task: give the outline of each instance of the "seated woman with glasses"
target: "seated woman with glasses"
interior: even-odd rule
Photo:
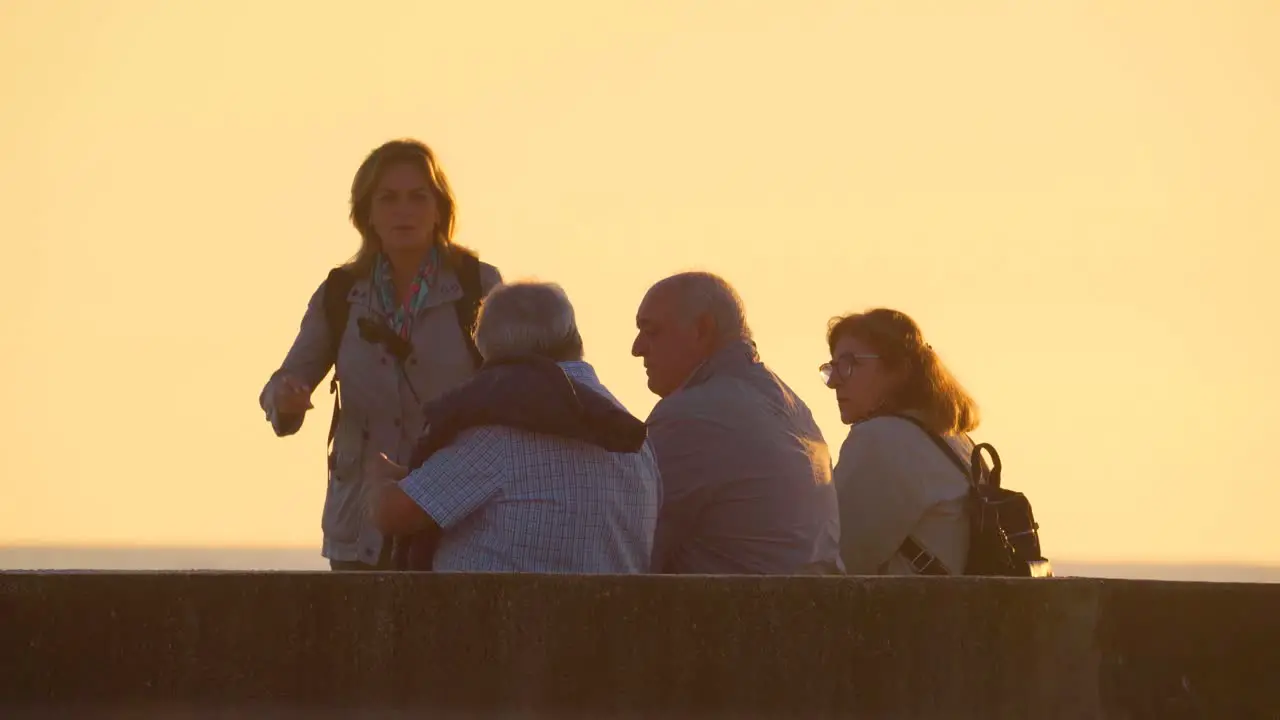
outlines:
[[[835,392],[843,422],[852,426],[833,473],[840,509],[842,558],[848,574],[962,574],[969,546],[968,480],[954,459],[944,454],[944,446],[967,464],[973,445],[965,434],[979,424],[978,408],[925,341],[917,324],[903,313],[887,308],[832,319],[827,335],[832,360],[820,367],[824,383]]]

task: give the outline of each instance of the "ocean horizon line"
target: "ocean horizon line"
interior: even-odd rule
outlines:
[[[44,552],[61,550],[72,551],[140,551],[204,552],[217,551],[242,552],[314,552],[318,557],[320,544],[227,544],[92,542],[79,543],[30,541],[20,541],[0,542],[0,551],[35,551]],[[1243,567],[1280,570],[1280,559],[1271,561],[1223,558],[1190,558],[1186,559],[1123,557],[1104,558],[1084,556],[1076,557],[1065,556],[1061,558],[1050,558],[1054,563],[1059,561],[1075,564],[1100,565],[1145,565]]]
[[[183,570],[303,571],[328,570],[328,564],[315,546],[276,545],[235,546],[158,544],[103,544],[87,545],[39,543],[0,545],[0,571],[77,570]],[[1066,577],[1223,582],[1253,582],[1280,583],[1280,565],[1261,562],[1194,560],[1181,561],[1159,560],[1120,560],[1052,559],[1055,575]]]

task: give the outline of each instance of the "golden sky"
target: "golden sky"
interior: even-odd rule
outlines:
[[[977,436],[1001,450],[1008,484],[1031,496],[1050,558],[1279,562],[1276,341],[1280,223],[1280,2],[1207,0],[1132,2],[631,0],[318,3],[297,1],[0,0],[0,199],[9,269],[2,302],[4,455],[0,462],[0,542],[318,546],[329,397],[322,387],[303,432],[277,440],[256,405],[257,393],[290,344],[307,299],[329,268],[353,254],[358,238],[346,220],[349,180],[367,151],[391,137],[416,136],[437,149],[459,199],[459,239],[514,278],[558,280],[576,303],[589,358],[622,400],[643,417],[653,405],[639,362],[629,356],[635,307],[650,282],[677,270],[705,267],[739,287],[764,358],[813,408],[832,446],[847,433],[817,375],[829,316],[881,304],[909,312],[985,410]]]

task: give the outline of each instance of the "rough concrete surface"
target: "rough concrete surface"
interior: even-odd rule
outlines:
[[[12,573],[0,574],[0,717],[252,718],[401,717],[693,718],[856,717],[879,718],[1079,718],[1280,717],[1280,689],[1270,680],[1280,668],[1280,586],[1055,579],[642,577],[337,573]]]

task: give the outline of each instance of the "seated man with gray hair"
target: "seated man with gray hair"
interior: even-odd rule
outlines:
[[[631,352],[644,360],[650,390],[661,397],[648,419],[649,435],[661,472],[663,499],[653,550],[653,571],[661,573],[722,574],[836,574],[843,571],[839,542],[839,509],[832,481],[831,459],[820,430],[805,403],[760,361],[738,293],[722,278],[706,272],[688,272],[666,278],[649,289],[637,313],[638,333]]]
[[[648,571],[660,493],[657,463],[646,441],[646,425],[627,411],[601,383],[583,356],[583,345],[571,303],[559,285],[543,283],[519,283],[495,287],[481,305],[474,341],[485,363],[470,381],[426,405],[427,425],[407,472],[384,459],[374,474],[384,481],[370,505],[381,532],[402,536],[426,532],[433,557],[411,559],[410,569],[426,566],[439,571],[499,571],[565,573],[640,573]]]

